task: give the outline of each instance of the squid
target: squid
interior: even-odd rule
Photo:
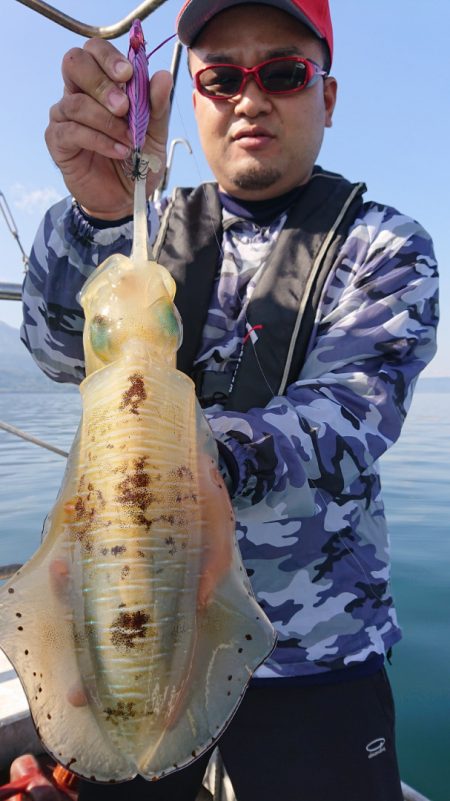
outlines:
[[[275,631],[256,602],[238,550],[232,504],[218,468],[216,443],[196,398],[192,379],[176,369],[176,353],[182,339],[181,322],[174,303],[176,285],[166,268],[153,261],[149,252],[146,213],[146,172],[156,167],[144,151],[149,76],[142,78],[147,64],[141,25],[135,21],[131,35],[130,56],[135,66],[130,95],[130,126],[135,140],[131,168],[135,181],[134,230],[132,256],[112,255],[85,283],[79,298],[85,313],[84,346],[87,375],[81,385],[82,415],[56,502],[46,521],[42,544],[30,560],[0,590],[0,645],[15,667],[28,699],[32,717],[44,747],[60,765],[91,781],[121,782],[139,775],[152,781],[182,768],[212,747],[234,714],[254,671],[274,649]]]

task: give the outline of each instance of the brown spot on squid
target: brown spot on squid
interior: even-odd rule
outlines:
[[[145,388],[144,379],[141,373],[137,372],[128,377],[130,384],[129,389],[124,392],[122,396],[122,401],[118,408],[122,411],[128,409],[132,414],[139,415],[139,406],[146,400],[147,396]]]
[[[133,612],[121,612],[114,620],[111,627],[111,643],[119,650],[124,649],[129,650],[135,647],[137,639],[144,639],[146,635],[146,629],[147,625],[150,621],[150,616],[141,610]]]

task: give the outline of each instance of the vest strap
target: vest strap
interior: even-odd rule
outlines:
[[[175,302],[183,323],[183,340],[177,354],[177,368],[191,376],[193,364],[201,342],[201,338],[209,307],[214,281],[221,263],[222,224],[222,210],[216,186],[212,184],[202,184],[194,190],[183,188],[176,188],[161,222],[161,227],[154,248],[154,258],[167,268],[176,282],[177,286]]]

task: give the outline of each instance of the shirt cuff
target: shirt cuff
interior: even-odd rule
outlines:
[[[133,215],[131,214],[117,220],[108,220],[97,218],[87,213],[74,198],[72,202],[75,217],[80,216],[83,222],[85,222],[93,228],[100,230],[116,227],[127,224],[133,220]]]
[[[101,220],[86,213],[73,197],[70,210],[70,233],[74,239],[85,244],[94,244],[106,247],[113,246],[122,237],[131,241],[133,234],[133,215],[116,220]],[[159,229],[159,220],[157,211],[153,203],[147,202],[147,215],[149,239],[149,245],[153,245]]]

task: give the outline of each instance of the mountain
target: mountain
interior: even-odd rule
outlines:
[[[20,340],[19,330],[0,321],[0,392],[72,392],[77,390],[73,385],[56,383],[43,374],[35,363],[26,348]]]
[[[416,388],[416,392],[437,393],[450,393],[450,377],[419,377]]]
[[[45,376],[35,363],[20,339],[19,330],[0,321],[0,392],[71,392],[78,391],[74,385],[57,383]],[[433,393],[450,392],[450,377],[420,377],[415,391]]]

